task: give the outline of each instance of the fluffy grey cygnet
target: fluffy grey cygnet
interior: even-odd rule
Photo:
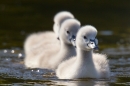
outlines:
[[[65,61],[65,60],[70,58],[71,57],[76,55],[75,49],[72,44],[71,42],[74,38],[75,39],[77,33],[80,27],[80,22],[78,20],[74,19],[68,19],[64,21],[61,25],[60,31],[59,33],[60,43],[60,47],[58,48],[57,44],[56,47],[53,43],[53,45],[49,45],[49,49],[47,49],[43,51],[42,51],[38,54],[34,56],[35,55],[31,55],[33,54],[27,55],[27,56],[24,61],[25,61],[25,65],[26,67],[35,68],[42,68],[53,69],[55,70],[59,64],[63,61]]]
[[[59,41],[57,39],[59,35],[60,25],[61,27],[62,22],[66,20],[66,19],[73,18],[74,18],[73,14],[69,13],[71,12],[66,11],[62,11],[58,13],[54,16],[54,20],[53,31],[46,31],[42,32],[34,33],[28,36],[25,41],[24,44],[25,55],[27,56],[29,54],[35,54],[33,55],[40,53],[41,51],[42,50],[48,48],[49,48],[48,45],[49,44],[58,44],[57,46],[59,45]]]
[[[69,79],[86,78],[108,78],[110,77],[110,73],[108,61],[106,55],[93,53],[93,49],[96,49],[98,45],[98,40],[96,38],[97,32],[96,28],[90,25],[86,25],[86,26],[81,27],[77,34],[76,40],[77,54],[76,56],[72,57],[69,59],[61,63],[58,67],[56,71],[56,75],[61,79]]]

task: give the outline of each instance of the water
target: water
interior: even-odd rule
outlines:
[[[116,49],[107,49],[101,52],[103,53],[107,53],[107,54],[109,58],[110,62],[109,61],[111,71],[111,75],[110,79],[84,79],[66,80],[61,80],[57,78],[54,71],[53,70],[43,69],[36,68],[34,69],[27,69],[25,68],[23,63],[24,55],[23,51],[19,49],[13,50],[5,49],[7,50],[0,50],[0,79],[0,85],[9,85],[18,86],[25,85],[29,86],[32,85],[36,86],[47,85],[59,85],[76,86],[87,86],[85,85],[94,86],[105,86],[126,85],[126,86],[130,84],[130,53],[125,55],[124,54],[125,50],[123,53],[122,50]],[[114,54],[113,56],[113,52],[117,53],[115,52],[119,51],[117,52],[121,54]],[[110,52],[108,51],[112,51],[112,53]],[[127,50],[128,52],[128,49]],[[129,50],[130,52],[130,49]]]
[[[130,16],[129,18],[130,13],[129,8],[130,10],[130,4],[129,6],[130,1],[126,0],[127,1],[119,1],[115,0],[103,1],[85,0],[87,1],[81,0],[80,4],[78,1],[76,1],[70,0],[69,2],[64,0],[60,1],[60,0],[55,1],[47,0],[49,1],[33,0],[10,0],[12,1],[6,0],[1,0],[0,3],[0,39],[0,44],[1,42],[0,49],[0,85],[3,86],[3,85],[8,86],[23,86],[21,85],[30,86],[50,86],[57,85],[78,86],[126,86],[130,85],[130,29]],[[57,78],[54,71],[53,70],[43,69],[35,68],[37,69],[25,69],[23,60],[25,57],[23,47],[24,41],[25,39],[30,33],[39,31],[52,30],[53,22],[53,18],[54,14],[62,10],[66,10],[70,11],[74,14],[76,18],[80,20],[82,25],[89,24],[93,25],[97,28],[98,32],[99,46],[100,50],[99,53],[103,53],[107,54],[108,57],[111,71],[111,76],[109,80],[97,79],[84,79],[66,80],[62,80]]]

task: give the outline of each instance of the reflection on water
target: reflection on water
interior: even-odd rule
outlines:
[[[53,70],[43,69],[36,68],[34,69],[27,69],[25,68],[23,63],[24,55],[23,51],[19,49],[7,50],[8,49],[4,50],[0,50],[0,79],[0,85],[15,85],[13,86],[22,85],[32,85],[36,86],[49,85],[59,85],[76,86],[87,86],[85,85],[92,86],[104,86],[119,85],[123,84],[128,85],[129,83],[130,77],[130,55],[118,54],[109,54],[109,50],[111,50],[112,49],[105,50],[102,52],[107,53],[108,53],[109,58],[110,62],[109,62],[111,70],[111,78],[108,80],[89,79],[85,79],[67,80],[61,80],[57,78],[54,71]],[[118,52],[114,48],[112,52]],[[118,51],[119,53],[119,50]],[[5,84],[6,83],[8,84]]]

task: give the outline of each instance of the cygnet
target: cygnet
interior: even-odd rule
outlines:
[[[53,44],[57,44],[58,47],[59,43],[59,40],[58,42],[57,38],[59,39],[58,35],[59,37],[59,34],[60,26],[64,20],[71,18],[74,18],[73,14],[69,13],[71,12],[66,11],[62,11],[58,13],[54,16],[54,23],[53,28],[54,32],[52,31],[46,31],[42,32],[34,33],[28,36],[26,40],[25,41],[24,45],[25,55],[31,54],[30,53],[34,55],[40,53],[40,51],[45,49],[48,48],[50,48],[46,45]]]
[[[71,57],[76,55],[75,49],[72,44],[71,42],[75,39],[78,29],[79,31],[80,26],[80,22],[78,20],[74,19],[68,19],[66,20],[61,24],[61,28],[59,33],[60,43],[60,48],[56,48],[58,47],[56,46],[53,44],[54,45],[49,45],[49,49],[47,49],[43,51],[42,51],[38,54],[34,56],[35,55],[30,54],[26,56],[25,61],[24,59],[25,65],[26,67],[35,68],[42,68],[53,69],[55,70],[60,63],[65,60],[70,58]]]
[[[77,34],[76,39],[76,44],[77,50],[76,48],[77,54],[77,55],[61,63],[56,70],[56,75],[61,79],[69,79],[86,78],[109,78],[110,76],[110,71],[108,61],[106,55],[93,53],[93,49],[97,49],[98,47],[98,40],[96,38],[97,32],[96,28],[90,25],[86,25],[86,26],[81,27]]]

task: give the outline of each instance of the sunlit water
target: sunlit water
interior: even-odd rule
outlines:
[[[126,86],[130,84],[130,53],[127,52],[130,51],[130,49],[129,48],[125,48],[121,47],[123,48],[112,48],[103,50],[101,53],[105,53],[108,55],[110,62],[109,62],[111,70],[111,75],[110,79],[106,80],[102,79],[84,79],[66,80],[61,80],[57,78],[54,71],[53,70],[43,69],[35,68],[37,69],[27,69],[24,67],[24,63],[23,60],[25,56],[23,50],[17,49],[14,50],[10,49],[0,50],[0,85],[11,85],[15,86],[28,85],[26,86],[32,85],[36,86],[51,85],[59,85],[76,86],[87,86],[85,85],[92,86],[103,86],[126,85]]]

